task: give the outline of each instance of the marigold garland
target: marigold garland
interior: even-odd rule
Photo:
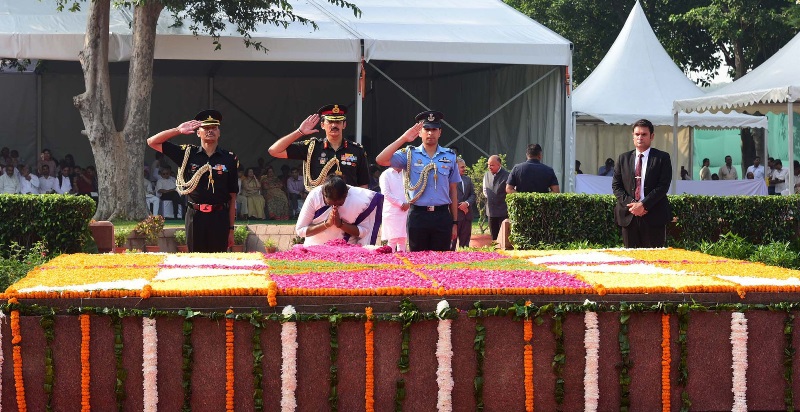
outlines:
[[[143,374],[143,408],[144,412],[157,412],[158,402],[157,369],[157,336],[156,319],[148,317],[142,317],[143,358],[142,368]]]
[[[365,408],[366,412],[374,412],[374,339],[373,308],[371,307],[365,307],[365,313],[366,317],[365,324],[365,351],[366,355],[365,378]]]
[[[671,353],[670,322],[670,318],[669,314],[661,314],[662,328],[662,340],[661,344],[662,350],[662,381],[661,385],[662,389],[662,412],[670,412],[671,408],[671,390],[670,383]]]
[[[232,317],[233,309],[229,309],[225,312],[226,316],[225,322],[226,338],[226,411],[230,412],[234,412],[234,397],[235,393],[234,388],[234,318]]]
[[[12,310],[10,316],[10,323],[12,334],[12,353],[14,368],[14,376],[16,393],[17,409],[20,412],[26,412],[27,408],[25,396],[25,390],[22,370],[23,364],[20,344],[22,340],[20,325],[19,310]],[[18,304],[17,299],[12,297],[8,302],[9,305],[13,305]]]
[[[534,409],[534,396],[533,373],[533,354],[531,341],[533,336],[532,325],[532,319],[528,318],[523,319],[523,323],[524,354],[524,376],[525,400],[526,412],[532,412]]]
[[[81,314],[79,317],[80,321],[81,337],[80,353],[81,367],[81,412],[89,412],[91,409],[90,399],[91,401],[90,383],[91,379],[90,370],[90,314]]]

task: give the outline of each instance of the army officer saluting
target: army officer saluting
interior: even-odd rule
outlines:
[[[279,139],[269,149],[269,154],[277,158],[286,158],[304,161],[303,176],[306,190],[310,191],[324,182],[326,176],[333,174],[341,175],[348,185],[367,188],[369,183],[369,173],[366,152],[360,144],[343,138],[343,132],[346,126],[346,115],[347,109],[345,105],[330,104],[320,108],[318,112],[307,117],[301,124],[298,129]],[[325,132],[325,138],[311,138],[301,141],[297,140],[319,132],[315,127],[321,119],[321,127]]]

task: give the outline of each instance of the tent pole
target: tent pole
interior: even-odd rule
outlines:
[[[763,146],[764,152],[764,156],[762,159],[762,164],[765,165],[768,160],[769,156],[768,141],[769,132],[769,128],[767,124],[767,127],[764,127],[764,141]],[[765,184],[772,177],[766,174],[767,173],[766,166],[764,166],[765,168]]]
[[[673,116],[673,151],[674,158],[672,166],[672,179],[670,191],[671,194],[676,194],[676,188],[677,184],[676,181],[678,161],[678,147],[677,143],[678,125],[678,119],[679,115],[676,111]]]
[[[37,148],[37,153],[41,153],[42,149],[42,93],[41,78],[41,74],[37,73],[35,79],[36,77],[36,126]],[[36,171],[37,175],[39,172],[37,169]],[[51,170],[51,175],[53,173]]]
[[[787,167],[791,167],[790,172],[788,175],[788,188],[791,194],[794,194],[794,186],[795,182],[794,175],[794,153],[793,134],[794,130],[793,125],[794,112],[793,111],[793,103],[790,99],[787,104],[787,111],[788,119],[787,123],[788,127],[788,154],[789,158]]]
[[[362,136],[363,132],[363,104],[362,100],[364,91],[361,88],[361,82],[360,77],[362,74],[362,67],[361,62],[356,64],[356,76],[355,80],[356,86],[356,114],[357,118],[356,125],[356,132],[355,141],[360,144],[363,144],[363,140]],[[363,52],[362,54],[362,60],[363,58]]]

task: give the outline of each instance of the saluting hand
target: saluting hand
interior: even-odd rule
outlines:
[[[423,128],[423,122],[418,122],[410,128],[402,135],[402,139],[407,142],[412,142],[418,137],[420,132]]]
[[[192,134],[201,126],[201,122],[196,120],[191,120],[180,124],[177,129],[182,134]]]
[[[320,131],[314,127],[319,123],[319,115],[315,113],[307,117],[301,124],[298,130],[301,134],[306,135],[314,134]]]

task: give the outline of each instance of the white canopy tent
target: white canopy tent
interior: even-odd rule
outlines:
[[[650,25],[640,4],[637,0],[617,38],[604,58],[590,75],[575,91],[573,101],[576,129],[576,141],[585,142],[593,137],[599,145],[614,145],[615,153],[630,150],[630,130],[626,127],[615,127],[602,125],[630,125],[643,118],[650,120],[657,128],[654,146],[673,153],[673,179],[678,177],[677,166],[690,158],[690,130],[684,130],[682,134],[672,130],[672,102],[677,99],[703,96],[704,92],[681,71],[661,45]],[[681,117],[680,127],[713,127],[726,128],[757,127],[766,128],[767,121],[766,117],[737,114],[732,115],[703,113]],[[593,147],[587,147],[583,155],[590,157],[594,154],[602,164],[605,156]],[[578,125],[585,129],[580,134],[577,130]],[[589,167],[594,168],[596,163],[592,162]],[[615,133],[618,139],[611,140]],[[679,151],[678,140],[682,141]],[[609,129],[603,133],[599,129]]]
[[[718,112],[781,113],[788,114],[788,168],[794,162],[794,136],[793,113],[800,113],[800,105],[794,105],[800,101],[800,32],[792,40],[766,61],[746,75],[726,86],[701,97],[677,100],[673,104],[675,124],[680,121],[687,115],[678,115],[682,112]],[[794,187],[794,173],[788,173],[788,188]]]
[[[208,98],[198,108],[219,104],[219,89],[232,82],[227,94],[255,104],[260,96],[247,97],[264,87],[275,98],[284,100],[282,106],[264,115],[241,101],[231,105],[275,130],[288,132],[313,109],[331,101],[342,101],[341,90],[349,89],[347,101],[352,102],[349,128],[355,129],[355,140],[360,140],[366,127],[372,129],[373,153],[402,133],[412,122],[413,114],[431,107],[445,112],[447,126],[441,143],[446,146],[462,139],[471,145],[461,151],[474,156],[507,152],[509,161],[522,161],[527,143],[542,143],[547,154],[558,160],[557,169],[563,170],[562,163],[571,116],[570,101],[564,82],[572,60],[570,42],[498,0],[445,0],[434,3],[422,0],[367,0],[357,2],[362,17],[321,0],[292,1],[293,12],[316,22],[318,30],[294,22],[286,28],[270,26],[258,27],[251,40],[264,43],[267,53],[243,46],[240,36],[231,29],[220,37],[221,50],[214,51],[209,36],[193,36],[187,26],[175,28],[169,15],[163,12],[158,24],[155,54],[157,88],[163,67],[169,72],[187,71],[181,61],[192,61],[212,68],[206,80],[182,85],[181,90],[203,87]],[[76,61],[83,46],[87,12],[56,12],[54,1],[0,0],[0,57]],[[307,62],[315,68],[294,70],[291,65],[269,65],[268,76],[291,77],[301,71],[306,78],[316,69],[325,88],[309,82],[277,82],[255,79],[256,73],[230,73],[231,77],[254,76],[233,86],[234,80],[220,76],[225,67],[242,68],[241,62]],[[131,57],[130,9],[112,9],[110,60],[123,63]],[[154,94],[151,130],[160,130],[167,119],[182,119],[190,109],[166,103],[164,109]],[[362,101],[362,92],[358,87],[363,59],[366,64],[367,91],[383,97]],[[47,143],[48,118],[44,112],[38,140]],[[319,95],[312,103],[292,101],[298,93]],[[340,65],[351,65],[349,81]],[[241,134],[263,134],[263,130],[244,130]],[[171,67],[158,61],[177,61]],[[51,91],[45,87],[40,92],[46,95]],[[435,25],[426,16],[435,16]],[[291,108],[301,113],[286,113]]]

